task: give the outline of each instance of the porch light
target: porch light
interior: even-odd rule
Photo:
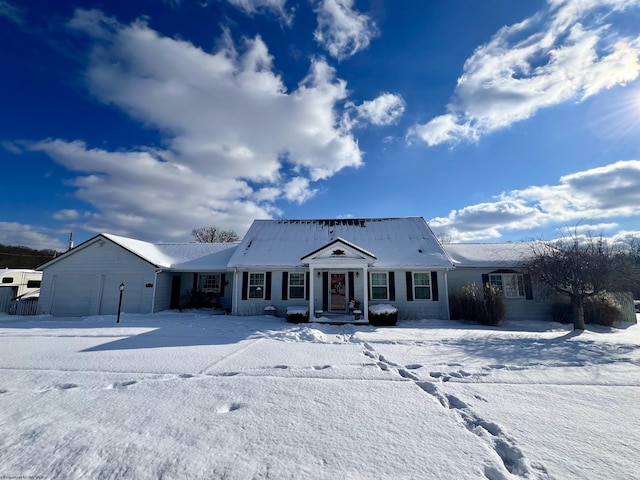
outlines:
[[[356,278],[359,278],[360,274],[359,270],[358,272],[357,270],[355,274]]]

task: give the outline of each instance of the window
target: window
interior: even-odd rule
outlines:
[[[208,293],[220,293],[221,278],[221,274],[215,274],[211,275],[202,275],[200,278],[200,291]]]
[[[305,296],[305,273],[289,273],[289,299],[303,299]]]
[[[371,300],[388,300],[388,277],[386,272],[375,273],[371,272]]]
[[[419,300],[431,300],[431,291],[430,272],[413,272],[414,299]]]
[[[265,282],[265,273],[249,273],[248,295],[250,299],[260,299],[264,298]]]
[[[524,298],[525,296],[524,280],[522,274],[490,274],[490,284],[495,287],[501,290],[505,298]]]
[[[41,281],[39,280],[28,280],[27,283],[27,288],[40,288],[41,286]]]

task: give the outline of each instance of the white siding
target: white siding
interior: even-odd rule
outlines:
[[[112,284],[118,285],[123,281],[126,287],[123,297],[123,311],[145,313],[151,312],[154,288],[145,286],[155,282],[155,267],[123,248],[99,237],[95,239],[48,266],[44,270],[38,313],[50,313],[56,316],[72,316],[95,315],[101,313],[116,313],[119,291],[113,292]]]

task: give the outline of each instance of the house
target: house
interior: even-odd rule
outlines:
[[[505,320],[540,320],[547,321],[552,319],[552,305],[560,303],[569,303],[568,297],[560,295],[547,295],[533,284],[530,277],[522,267],[534,252],[534,244],[527,242],[514,243],[456,244],[446,244],[442,246],[452,260],[455,267],[448,275],[448,284],[450,295],[459,290],[463,286],[474,282],[478,287],[489,284],[502,291],[506,313]],[[636,321],[632,300],[632,295],[628,292],[607,292],[608,299],[618,306],[621,313],[620,321],[635,323]],[[478,290],[482,295],[482,288]]]
[[[453,266],[447,255],[422,217],[401,218],[289,220],[255,220],[228,263],[229,270],[233,272],[234,284],[233,315],[260,315],[266,307],[274,306],[279,315],[283,315],[288,306],[307,306],[311,315],[318,310],[326,314],[348,315],[350,299],[358,302],[365,319],[370,305],[391,303],[399,310],[397,318],[406,319],[429,318],[448,318],[447,273]]]
[[[483,285],[489,284],[502,290],[506,312],[505,320],[518,320],[531,319],[547,320],[551,318],[551,301],[533,287],[530,276],[521,269],[525,262],[532,253],[532,244],[525,242],[520,243],[491,243],[447,244],[442,246],[455,265],[455,269],[449,273],[448,280],[449,293],[459,291],[461,287],[473,283],[479,287],[481,295]]]
[[[38,312],[61,316],[79,316],[117,313],[120,283],[125,285],[121,310],[128,313],[146,313],[181,307],[181,300],[191,291],[212,295],[222,308],[235,315],[262,315],[267,307],[282,317],[288,307],[306,307],[310,313],[321,309],[325,314],[348,315],[350,300],[357,301],[365,319],[370,305],[392,303],[399,311],[399,318],[448,318],[447,272],[454,266],[422,217],[401,218],[306,220],[255,220],[240,244],[155,244],[104,233],[96,236],[41,266],[44,273]]]
[[[21,301],[28,303],[36,302],[38,297],[43,272],[31,269],[2,269],[0,272],[0,313],[16,314]]]
[[[40,266],[43,276],[38,312],[58,316],[79,316],[113,314],[117,312],[119,300],[119,287],[122,283],[125,289],[122,300],[122,311],[129,313],[149,313],[180,307],[182,299],[191,292],[198,290],[212,296],[224,308],[231,308],[231,292],[226,292],[227,278],[227,263],[238,243],[196,244],[155,244],[110,234],[102,233]]]

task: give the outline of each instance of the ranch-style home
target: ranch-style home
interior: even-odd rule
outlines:
[[[257,315],[268,311],[284,317],[287,307],[307,307],[309,312],[323,311],[323,315],[348,315],[356,304],[365,321],[369,307],[378,304],[391,304],[397,308],[401,319],[448,318],[447,274],[454,266],[422,217],[401,218],[306,220],[256,220],[240,243],[210,244],[155,244],[109,234],[100,234],[41,266],[43,277],[38,313],[49,313],[55,316],[76,316],[114,314],[118,307],[120,284],[124,285],[122,312],[147,313],[180,307],[185,297],[196,291],[215,297],[216,304],[232,315]]]
[[[288,310],[336,321],[355,320],[354,310],[365,323],[370,310],[389,305],[397,309],[398,319],[450,319],[449,295],[469,283],[494,285],[503,292],[507,320],[550,320],[553,300],[540,295],[521,268],[523,261],[532,251],[529,243],[481,244],[440,244],[422,217],[402,218],[283,220],[255,220],[240,243],[153,243],[102,233],[44,264],[39,268],[43,273],[37,312],[57,316],[81,316],[116,314],[122,286],[122,311],[126,313],[146,313],[197,306],[215,307],[213,312],[240,315],[274,314],[283,318]]]

